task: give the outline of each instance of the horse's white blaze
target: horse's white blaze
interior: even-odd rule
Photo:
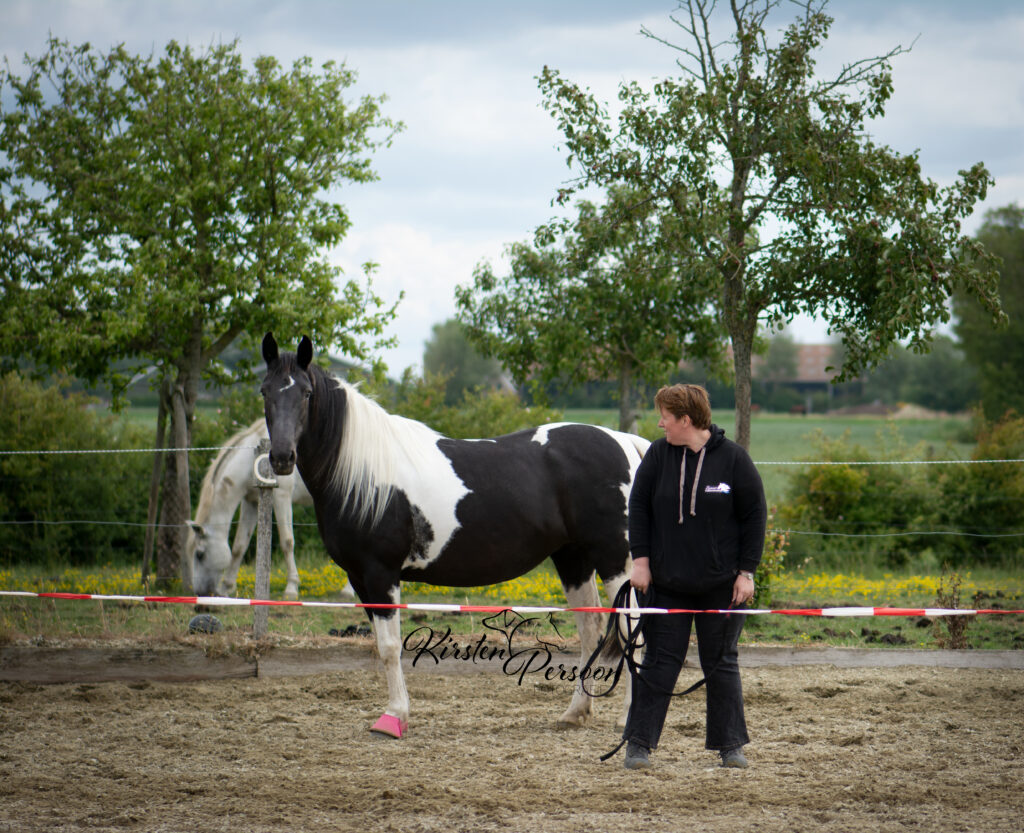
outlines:
[[[279,392],[284,392],[288,390],[296,384],[295,379],[289,375],[288,379],[288,383],[279,389]]]

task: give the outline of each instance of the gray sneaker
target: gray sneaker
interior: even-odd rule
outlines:
[[[630,769],[643,769],[651,767],[648,748],[632,742],[628,742],[624,763],[625,768]]]
[[[744,755],[741,747],[737,747],[733,749],[721,751],[722,767],[731,768],[748,768],[748,762]]]

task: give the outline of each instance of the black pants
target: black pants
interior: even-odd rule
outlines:
[[[642,631],[645,643],[645,651],[639,677],[633,681],[632,702],[623,738],[651,749],[657,747],[677,680],[686,655],[692,625],[695,621],[700,664],[706,679],[706,748],[716,750],[731,749],[748,743],[738,659],[737,642],[747,616],[731,614],[652,614],[644,617]],[[697,610],[730,608],[733,582],[708,592],[692,595],[679,595],[652,588],[643,603],[648,606]]]

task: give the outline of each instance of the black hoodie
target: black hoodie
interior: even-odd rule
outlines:
[[[725,438],[724,430],[712,424],[710,438],[701,452],[694,453],[683,446],[670,445],[664,438],[655,441],[646,452],[635,477],[629,502],[629,544],[633,558],[648,557],[654,586],[681,593],[700,593],[733,580],[739,570],[756,571],[763,551],[767,513],[762,481],[750,457],[741,446]]]

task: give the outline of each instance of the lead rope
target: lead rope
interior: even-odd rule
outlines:
[[[635,651],[642,646],[642,630],[644,617],[651,614],[635,614],[636,625],[627,626],[624,633],[620,625],[620,616],[628,621],[633,621],[634,615],[611,614],[605,631],[592,654],[585,664],[581,673],[581,688],[589,697],[607,697],[614,689],[620,677],[623,664],[628,667],[631,685],[637,680],[648,686],[652,685],[642,678],[639,672],[645,668],[642,662],[638,663],[634,656]],[[591,668],[601,654],[613,634],[618,640],[621,651],[621,656],[612,677],[613,681],[606,691],[598,694],[587,691],[585,681]],[[617,592],[612,607],[619,609],[634,606],[628,592],[632,589],[628,582],[622,585]],[[670,691],[660,692],[669,696],[684,696],[694,692],[705,684],[709,674],[705,674],[701,679],[686,689],[678,692]],[[616,747],[599,758],[603,762],[614,756],[628,740],[624,737]],[[713,674],[722,660],[720,656],[709,673]],[[637,598],[638,605],[644,608],[643,599]]]

